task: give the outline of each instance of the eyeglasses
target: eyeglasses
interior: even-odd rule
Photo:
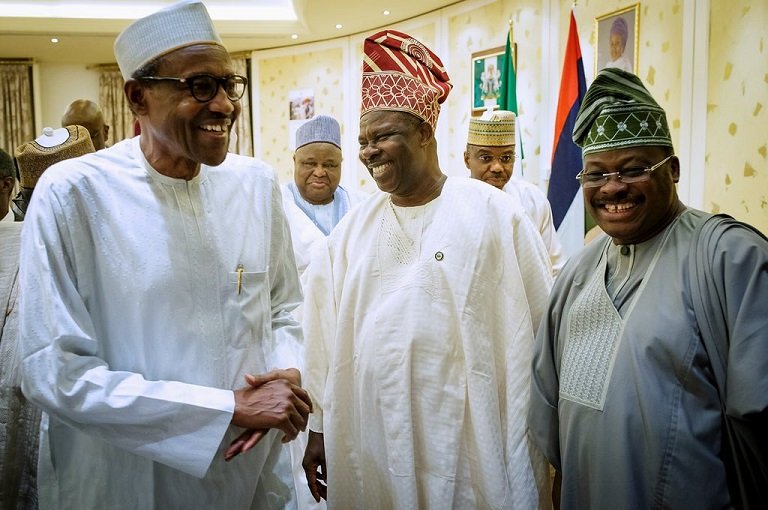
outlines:
[[[671,159],[675,155],[672,154],[653,166],[642,168],[638,167],[634,168],[627,168],[614,172],[607,173],[593,172],[587,172],[587,169],[582,170],[576,177],[583,188],[591,188],[600,187],[606,184],[611,176],[616,176],[620,182],[627,183],[633,183],[646,181],[650,179],[650,173],[659,168]]]
[[[243,96],[248,82],[247,78],[239,75],[231,75],[224,77],[219,77],[207,74],[199,74],[184,78],[147,76],[138,78],[139,80],[156,81],[175,81],[187,86],[190,92],[195,99],[200,102],[207,102],[212,100],[218,92],[219,85],[223,89],[227,97],[232,101],[237,101]]]

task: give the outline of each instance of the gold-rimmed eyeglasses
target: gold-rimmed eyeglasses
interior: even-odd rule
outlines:
[[[658,163],[648,167],[635,167],[622,169],[615,172],[604,173],[600,172],[592,172],[587,169],[582,170],[576,177],[583,188],[591,188],[600,187],[606,184],[611,176],[616,176],[620,182],[627,183],[634,183],[646,181],[650,178],[651,172],[659,168],[669,161],[675,155],[673,154],[668,156]]]

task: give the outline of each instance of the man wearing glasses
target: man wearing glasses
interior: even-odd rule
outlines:
[[[24,394],[45,411],[40,458],[40,495],[42,508],[182,508],[235,509],[292,507],[295,499],[288,463],[282,479],[278,467],[282,441],[293,440],[306,425],[311,406],[292,355],[299,332],[290,312],[300,301],[298,278],[276,178],[271,168],[255,160],[227,153],[230,131],[239,114],[247,80],[236,74],[202,2],[181,2],[134,22],[117,37],[115,51],[129,103],[141,126],[141,135],[98,152],[51,167],[39,182],[25,220],[20,277],[23,287],[20,306]]]
[[[681,170],[673,149],[665,113],[636,76],[618,69],[601,70],[587,92],[577,118],[572,139],[583,149],[584,170],[578,175],[587,208],[606,235],[592,243],[567,264],[556,282],[536,340],[529,420],[532,435],[560,477],[561,508],[749,508],[737,485],[764,491],[768,484],[765,468],[768,455],[768,287],[768,240],[745,224],[685,207],[675,193]],[[723,420],[738,422],[740,437],[754,454],[752,460],[734,457]],[[746,465],[759,483],[751,483],[736,475],[735,464]]]

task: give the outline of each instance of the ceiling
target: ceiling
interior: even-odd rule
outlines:
[[[371,31],[460,2],[454,0],[205,0],[226,47],[231,52],[284,47]],[[106,19],[62,17],[44,17],[48,15],[65,16],[74,5],[91,4],[85,13],[96,13],[101,17],[120,16],[120,7],[135,12],[141,7],[153,11],[173,1],[83,0],[72,2],[53,0],[28,0],[24,2],[0,0],[0,59],[19,58],[31,58],[41,62],[97,64],[114,62],[112,46],[116,35],[130,23],[131,19]],[[284,3],[293,4],[295,19],[252,20],[236,19],[246,15],[226,16],[218,20],[213,14],[214,7],[222,7],[230,12],[245,13],[249,6],[271,6]],[[8,17],[12,7],[30,7],[38,10],[22,17]],[[55,44],[50,41],[54,36],[60,41]]]

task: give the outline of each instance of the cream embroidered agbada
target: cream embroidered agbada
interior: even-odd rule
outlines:
[[[386,508],[537,508],[538,497],[525,425],[533,335],[551,286],[551,271],[541,238],[518,205],[482,182],[461,178],[448,178],[439,197],[424,206],[401,208],[392,205],[387,194],[378,194],[349,213],[329,236],[326,250],[318,250],[309,267],[304,314],[307,349],[306,385],[316,404],[309,428],[324,433],[328,480],[328,508]],[[533,467],[542,467],[534,455]]]

